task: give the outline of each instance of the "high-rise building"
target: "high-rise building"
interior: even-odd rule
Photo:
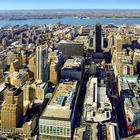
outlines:
[[[34,80],[36,77],[36,57],[37,56],[33,55],[29,58],[29,68],[30,72],[32,72],[34,76]]]
[[[102,45],[102,41],[101,37],[102,39],[101,31],[102,33],[102,28],[100,23],[97,23],[95,29],[95,44],[96,50],[94,51],[99,52],[101,52],[101,48],[102,46],[101,43]]]
[[[4,70],[0,69],[0,83],[2,81],[4,77],[3,75],[3,71]]]
[[[19,124],[22,116],[23,114],[23,95],[21,90],[19,89],[14,88],[10,88],[8,92],[8,94],[5,102],[2,108],[1,113],[1,128],[2,132],[3,132],[6,133],[4,132],[14,133],[16,128]]]
[[[48,48],[45,46],[38,46],[36,50],[36,82],[38,83],[47,82],[48,78]]]
[[[122,52],[123,46],[122,39],[122,35],[118,34],[115,36],[115,43],[114,41],[115,47],[117,52]]]
[[[61,40],[58,45],[58,50],[62,52],[65,59],[66,59],[70,56],[83,56],[84,50],[84,43],[79,42],[75,41],[71,41]]]
[[[60,71],[62,67],[64,62],[64,58],[63,57],[62,52],[57,51],[59,50],[55,50],[51,52],[50,51],[48,59],[49,69],[49,81],[53,82],[54,83],[58,83],[58,82],[60,78]]]

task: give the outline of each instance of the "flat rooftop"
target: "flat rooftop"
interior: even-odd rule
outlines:
[[[82,45],[84,44],[77,41],[66,40],[62,40],[58,43],[61,44],[68,44],[75,45],[73,44],[78,45]]]
[[[71,59],[67,59],[65,63],[64,64],[63,68],[61,69],[67,68],[71,68],[75,67],[80,68],[82,66],[83,58],[81,57],[74,57]]]
[[[63,82],[59,83],[58,87],[56,88],[52,97],[48,105],[45,109],[41,117],[46,117],[51,119],[55,118],[56,119],[66,119],[70,120],[72,113],[74,105],[74,103],[73,105],[75,99],[77,87],[77,81],[70,81],[66,82]]]

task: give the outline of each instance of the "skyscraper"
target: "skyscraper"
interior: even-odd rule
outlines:
[[[100,23],[97,23],[95,29],[95,46],[96,50],[94,51],[99,52],[101,52],[101,45],[102,47],[101,43],[102,41],[101,36],[101,32],[102,28]]]
[[[23,114],[23,95],[21,89],[11,88],[10,88],[8,92],[6,100],[2,108],[1,113],[1,126],[2,132],[7,132],[11,133],[15,132],[15,128],[17,127],[20,122],[21,118]]]
[[[45,46],[38,46],[36,50],[36,82],[38,83],[47,82],[48,78],[48,48]]]

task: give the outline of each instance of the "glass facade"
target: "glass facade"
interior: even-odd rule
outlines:
[[[40,135],[47,135],[51,136],[66,137],[71,137],[71,127],[70,122],[66,121],[50,120],[42,120],[44,119],[40,120],[39,125],[39,131]]]

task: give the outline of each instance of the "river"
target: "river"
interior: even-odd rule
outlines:
[[[66,18],[54,19],[39,19],[23,20],[0,20],[0,27],[7,26],[7,25],[12,26],[17,25],[21,25],[21,26],[26,24],[30,26],[32,25],[36,26],[37,25],[42,25],[46,24],[46,25],[50,24],[54,24],[58,22],[63,23],[61,24],[76,25],[94,25],[98,22],[102,24],[102,25],[106,25],[110,23],[113,23],[117,25],[127,24],[130,25],[136,24],[140,24],[140,18],[90,18],[92,19],[84,18],[83,19],[68,17],[64,17]]]

